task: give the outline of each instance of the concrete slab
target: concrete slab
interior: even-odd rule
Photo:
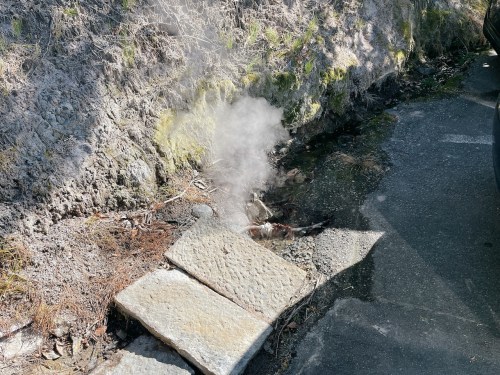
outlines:
[[[247,237],[230,230],[217,220],[200,220],[177,241],[166,253],[167,258],[208,286],[230,299],[240,306],[270,322],[278,318],[294,296],[304,283],[306,276],[306,272],[276,255]]]
[[[179,271],[158,270],[143,277],[118,294],[115,298],[116,304],[122,311],[138,320],[154,335],[177,350],[180,354],[198,367],[206,374],[240,374],[248,362],[262,345],[272,329],[269,325],[194,279]]]
[[[154,374],[183,375],[195,374],[194,372],[180,356],[180,355],[152,336],[143,335],[139,337],[124,349],[119,351],[110,359],[101,364],[98,368],[93,371],[90,375],[121,375]]]
[[[347,229],[340,229],[332,228],[324,231],[315,238],[316,249],[313,257],[313,261],[320,271],[327,276],[331,277],[363,260],[372,249],[375,244],[382,236],[384,232],[368,231],[359,231]]]

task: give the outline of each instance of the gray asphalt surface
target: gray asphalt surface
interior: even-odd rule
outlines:
[[[385,232],[373,249],[374,269],[371,282],[371,302],[365,302],[355,299],[338,300],[324,318],[311,330],[300,344],[288,374],[500,374],[500,195],[495,189],[491,158],[491,128],[496,96],[500,87],[500,59],[495,56],[483,56],[474,63],[465,82],[464,94],[454,98],[410,103],[393,110],[398,119],[395,131],[384,147],[390,156],[393,166],[377,190],[369,195],[363,206],[363,213],[369,220],[372,230]]]

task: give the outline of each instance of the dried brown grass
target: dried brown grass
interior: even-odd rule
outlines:
[[[24,244],[19,240],[13,237],[0,237],[0,272],[4,273],[13,272],[17,272],[21,270],[29,261],[31,257],[29,252]]]
[[[117,265],[112,275],[105,277],[94,279],[95,289],[95,298],[93,299],[92,310],[94,316],[99,323],[104,324],[109,308],[112,303],[114,296],[130,284],[137,278],[141,276],[146,272],[131,265]]]
[[[30,295],[30,282],[22,273],[25,266],[29,263],[31,256],[25,245],[19,240],[14,237],[0,237],[0,331],[4,332],[9,330],[12,325],[26,320],[26,310],[29,305]]]
[[[176,226],[156,221],[150,224],[141,227],[131,228],[124,228],[116,223],[107,223],[103,222],[95,224],[90,233],[90,237],[93,243],[97,245],[104,253],[118,258],[137,257],[146,257],[152,261],[161,259],[163,253],[173,242],[173,232]]]
[[[89,325],[101,327],[106,325],[106,318],[111,304],[115,295],[120,291],[154,267],[162,260],[164,252],[174,241],[175,226],[167,223],[156,220],[148,224],[142,224],[132,228],[125,228],[119,220],[97,219],[87,220],[85,235],[85,241],[96,245],[100,250],[103,257],[103,269],[101,274],[88,281],[81,282],[76,291],[74,286],[68,290],[61,299],[63,309],[71,311],[73,315],[84,321]],[[82,296],[82,289],[86,289],[85,296]]]
[[[33,323],[33,327],[36,331],[40,333],[45,337],[49,336],[50,331],[55,328],[55,318],[58,314],[61,308],[61,305],[49,305],[41,298],[37,298],[33,305],[32,309]]]

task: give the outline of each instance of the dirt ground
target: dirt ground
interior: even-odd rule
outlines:
[[[87,373],[109,354],[132,340],[142,330],[135,323],[127,321],[113,310],[112,299],[115,294],[152,269],[172,267],[163,256],[164,251],[196,220],[191,214],[191,207],[197,203],[210,203],[210,195],[189,182],[193,180],[191,176],[185,175],[172,182],[164,197],[159,197],[158,204],[148,210],[104,214],[97,212],[89,217],[63,220],[48,229],[47,234],[36,234],[27,242],[20,238],[7,238],[1,243],[0,316],[0,331],[8,336],[13,327],[25,326],[43,337],[43,345],[34,355],[3,362],[0,368],[1,374],[58,373]],[[174,199],[166,204],[167,196]]]

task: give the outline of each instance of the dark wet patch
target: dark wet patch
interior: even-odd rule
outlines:
[[[392,132],[396,118],[387,112],[381,112],[367,121],[349,125],[342,131],[335,134],[325,134],[315,137],[301,147],[294,150],[280,161],[281,176],[292,176],[280,186],[272,187],[264,199],[279,216],[274,220],[284,223],[303,226],[326,220],[329,227],[346,228],[357,230],[369,230],[369,223],[359,210],[368,193],[374,190],[388,169],[390,163],[388,157],[381,147],[382,143]],[[273,324],[275,329],[263,348],[247,367],[246,374],[280,374],[285,372],[295,353],[296,345],[333,305],[337,299],[356,298],[365,301],[371,301],[372,279],[374,269],[373,254],[375,246],[364,260],[332,277],[316,289],[313,294],[305,297],[286,312]],[[294,241],[275,240],[262,244],[279,254]],[[304,262],[300,249],[297,252],[297,259],[291,259],[298,265],[314,270],[316,268],[310,260]]]
[[[300,173],[301,178],[292,177],[287,179],[283,177],[281,185],[272,187],[268,192],[265,199],[277,214],[277,221],[293,225],[303,226],[327,220],[330,226],[363,230],[368,228],[368,224],[358,210],[365,198],[366,194],[373,190],[388,169],[389,159],[379,145],[392,131],[395,117],[387,112],[382,112],[365,122],[349,125],[343,132],[335,134],[325,134],[315,137],[302,147],[291,152],[281,162],[279,166],[281,176],[290,176],[293,170],[295,174]]]

